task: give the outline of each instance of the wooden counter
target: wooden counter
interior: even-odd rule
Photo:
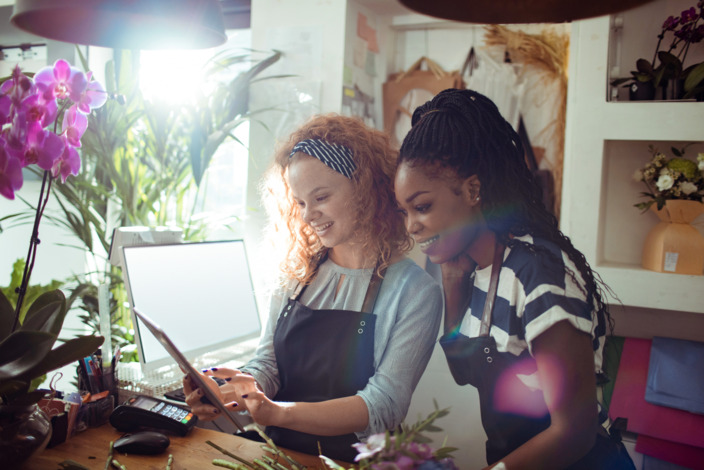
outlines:
[[[219,468],[212,465],[212,459],[219,458],[234,461],[231,457],[225,455],[205,442],[209,440],[241,458],[248,461],[261,457],[264,453],[259,442],[252,441],[233,435],[211,430],[194,427],[186,437],[169,436],[171,443],[164,453],[155,456],[126,455],[115,452],[114,457],[129,470],[157,469],[161,470],[165,469],[169,454],[174,456],[172,470]],[[92,428],[75,435],[65,442],[51,449],[47,449],[27,462],[22,470],[60,470],[59,462],[70,459],[90,469],[102,470],[105,466],[109,449],[109,443],[119,438],[123,433],[117,431],[107,423],[99,428]],[[293,458],[299,463],[310,468],[328,469],[318,457],[293,451],[286,451],[287,455]]]

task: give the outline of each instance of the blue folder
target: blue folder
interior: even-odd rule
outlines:
[[[658,337],[653,337],[645,396],[645,400],[652,404],[670,407],[704,415],[704,342]]]

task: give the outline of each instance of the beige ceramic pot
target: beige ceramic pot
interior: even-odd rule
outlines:
[[[658,217],[660,221],[649,233],[646,238],[643,249],[642,264],[644,268],[659,272],[667,272],[680,274],[699,275],[704,275],[704,236],[691,223],[699,216],[704,213],[704,203],[688,200],[667,200],[662,209],[658,210],[656,205],[652,205],[651,209]]]

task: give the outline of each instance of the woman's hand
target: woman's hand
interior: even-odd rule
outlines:
[[[212,404],[204,403],[201,399],[206,395],[187,374],[182,381],[187,404],[195,415],[201,420],[208,421],[216,419],[220,415],[220,410]],[[202,382],[206,383],[211,390],[220,401],[231,409],[237,409],[239,405],[237,402],[233,386],[229,382],[232,380],[228,377],[241,373],[237,370],[229,369],[222,369],[224,375],[222,378],[227,382],[221,386],[218,386],[217,382],[209,377],[214,376],[212,370],[204,371],[205,373],[200,375]]]
[[[277,425],[279,422],[277,418],[285,406],[269,399],[260,389],[254,378],[250,375],[234,369],[222,368],[213,368],[204,371],[202,375],[203,379],[228,409],[235,411],[248,411],[253,420],[261,425]],[[186,402],[200,419],[207,420],[216,419],[220,413],[216,407],[204,403],[200,400],[204,395],[201,390],[194,386],[187,375],[184,379],[184,392],[186,396]],[[219,386],[209,377],[216,377],[225,381],[224,385]]]

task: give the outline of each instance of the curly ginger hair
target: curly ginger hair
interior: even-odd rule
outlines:
[[[308,139],[318,139],[345,146],[352,150],[357,167],[351,178],[354,190],[350,206],[356,220],[356,234],[364,250],[376,255],[379,275],[389,265],[393,256],[410,250],[412,242],[406,230],[403,218],[398,210],[393,188],[398,152],[394,150],[387,135],[364,124],[361,119],[332,114],[314,116],[290,135],[276,150],[273,163],[264,180],[263,197],[269,220],[269,234],[279,239],[285,248],[285,254],[280,266],[284,278],[307,284],[314,278],[317,260],[326,250],[312,228],[303,221],[299,206],[294,199],[287,178],[291,151],[298,142]]]

